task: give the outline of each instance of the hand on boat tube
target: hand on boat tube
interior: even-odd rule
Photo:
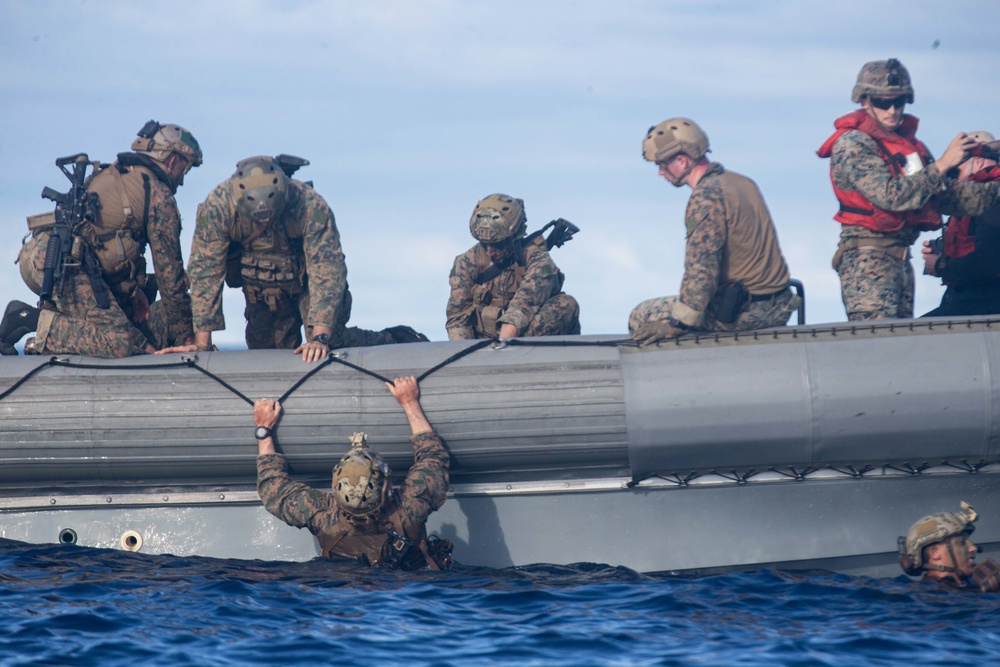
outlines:
[[[658,342],[676,338],[685,332],[683,330],[670,324],[671,323],[667,320],[648,323],[636,329],[631,338],[644,346],[652,345]]]
[[[295,355],[301,354],[303,362],[312,363],[326,358],[330,350],[330,339],[332,332],[332,328],[321,325],[315,325],[306,329],[313,336],[311,341],[301,345],[294,350]]]
[[[257,426],[263,426],[273,430],[279,420],[282,409],[281,404],[272,399],[259,399],[254,404],[254,421]]]

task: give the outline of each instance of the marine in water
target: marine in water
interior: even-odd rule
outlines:
[[[977,548],[970,538],[975,529],[974,523],[979,515],[964,501],[958,513],[941,512],[926,516],[914,523],[905,537],[899,537],[899,562],[905,573],[911,576],[923,576],[923,580],[958,589],[978,590],[982,592],[1000,592],[1000,564],[990,559],[976,563]]]
[[[352,447],[333,470],[332,492],[325,492],[294,481],[289,477],[287,459],[275,449],[275,431],[281,412],[281,405],[270,399],[259,400],[254,404],[255,436],[258,441],[258,492],[267,511],[291,526],[308,528],[319,540],[322,555],[359,559],[372,567],[415,570],[426,566],[434,570],[447,570],[451,564],[451,543],[426,534],[426,518],[444,504],[449,483],[450,456],[422,410],[418,383],[414,377],[401,377],[386,385],[406,414],[412,433],[414,461],[402,485],[394,490],[391,484],[391,470],[381,455],[366,444],[365,434],[357,433],[352,437]]]

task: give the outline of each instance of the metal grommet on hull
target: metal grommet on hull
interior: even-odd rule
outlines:
[[[142,548],[143,540],[141,534],[134,530],[128,530],[121,535],[120,544],[123,549],[128,551],[137,552]]]
[[[71,545],[76,545],[78,538],[77,532],[69,528],[64,528],[59,532],[58,541],[60,544]]]

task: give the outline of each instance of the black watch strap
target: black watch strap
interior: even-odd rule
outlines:
[[[326,345],[330,345],[330,335],[326,333],[321,333],[313,336],[312,341],[315,342],[319,342]]]
[[[272,435],[272,429],[265,426],[257,426],[255,430],[254,434],[257,440],[264,440]]]

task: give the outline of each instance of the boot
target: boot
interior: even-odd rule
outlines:
[[[40,313],[39,309],[20,301],[12,301],[7,306],[0,324],[0,355],[17,355],[18,353],[14,346],[24,335],[36,330]]]
[[[401,325],[390,327],[382,330],[382,332],[388,334],[393,340],[396,343],[427,342],[429,339],[423,334],[416,331],[409,326]]]

